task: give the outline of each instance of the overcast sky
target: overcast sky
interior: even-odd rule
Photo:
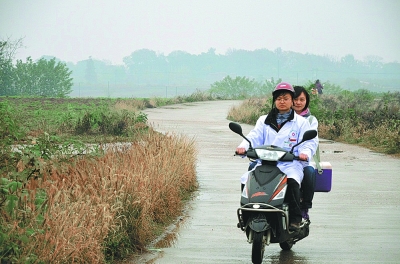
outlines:
[[[229,49],[241,49],[250,50],[261,49],[290,51],[329,56],[337,60],[348,54],[354,55],[356,59],[363,60],[368,56],[381,57],[383,62],[400,62],[400,0],[217,0],[92,0],[0,0],[0,39],[23,39],[24,48],[18,50],[17,59],[25,60],[29,56],[36,60],[43,55],[54,56],[64,61],[75,62],[87,59],[91,56],[96,59],[109,61],[115,64],[123,64],[123,58],[136,50],[146,48],[166,55],[175,50],[181,50],[193,54],[199,54],[212,48],[216,48],[216,53],[223,54]]]

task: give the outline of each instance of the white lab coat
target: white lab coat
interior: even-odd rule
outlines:
[[[310,129],[318,131],[318,121],[316,117],[311,115],[307,116],[309,117],[306,117],[307,120],[310,124]],[[314,156],[316,154],[319,143],[319,139],[318,134],[315,138],[309,141],[311,147],[314,154],[312,155]],[[309,162],[305,162],[303,161],[302,163],[304,167],[309,166]],[[310,123],[310,119],[312,117],[311,121]],[[311,158],[308,160],[311,161]]]
[[[291,150],[292,146],[301,141],[303,136],[304,132],[311,129],[310,126],[309,121],[298,114],[294,113],[294,119],[287,121],[280,129],[278,133],[270,126],[265,124],[266,115],[259,117],[254,128],[249,133],[246,137],[249,139],[253,147],[264,145],[274,145],[283,148],[287,150]],[[303,170],[304,165],[299,161],[295,160],[292,162],[278,162],[278,167],[283,173],[287,174],[288,178],[294,178],[300,186],[304,175]],[[307,154],[310,159],[315,153],[315,149],[313,146],[313,141],[309,140],[301,144],[294,149],[294,155],[298,156],[300,153]],[[238,147],[239,148],[244,148],[247,150],[249,147],[249,143],[244,139]],[[248,172],[246,172],[241,178],[241,183],[244,184],[247,182]]]

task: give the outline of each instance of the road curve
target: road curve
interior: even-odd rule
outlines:
[[[266,248],[264,263],[400,263],[400,190],[400,160],[384,155],[375,153],[367,149],[324,140],[320,145],[322,161],[330,161],[333,167],[333,183],[332,191],[328,193],[315,193],[314,205],[310,212],[311,221],[310,236],[299,242],[289,251],[281,251],[279,245],[272,244]],[[173,245],[160,247],[151,254],[143,255],[139,263],[174,263],[251,263],[251,245],[247,243],[245,236],[236,226],[237,220],[236,211],[239,205],[240,176],[247,168],[247,160],[232,156],[233,152],[241,140],[239,136],[230,131],[228,127],[227,113],[232,106],[239,105],[241,101],[209,101],[174,105],[145,110],[149,122],[157,131],[184,134],[195,139],[199,151],[197,169],[198,179],[200,186],[198,194],[192,202],[185,218],[180,224]],[[243,125],[244,134],[248,133],[253,126]]]

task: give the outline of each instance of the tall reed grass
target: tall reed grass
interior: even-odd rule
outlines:
[[[250,124],[254,124],[260,116],[266,114],[270,110],[270,106],[268,106],[272,99],[273,98],[264,97],[262,98],[252,98],[244,100],[243,103],[238,106],[232,106],[228,113],[227,119],[238,121],[244,123]]]
[[[16,212],[24,210],[31,213],[24,216],[30,218],[24,221],[24,225],[18,224],[22,215],[18,218],[12,217],[5,211],[1,211],[2,223],[8,226],[3,234],[19,244],[18,252],[2,257],[19,263],[103,263],[127,257],[131,254],[146,250],[145,246],[160,233],[165,226],[181,213],[183,203],[197,187],[196,172],[196,148],[194,140],[181,135],[171,134],[163,135],[150,129],[134,142],[117,145],[106,150],[104,155],[81,157],[61,166],[53,162],[47,163],[43,161],[41,177],[30,178],[21,189],[30,199],[23,195],[19,196],[19,203],[15,210]],[[32,201],[38,197],[37,192],[43,192],[41,210]],[[34,230],[22,240],[15,234],[26,234],[28,230]],[[21,171],[30,164],[22,162],[19,164]]]

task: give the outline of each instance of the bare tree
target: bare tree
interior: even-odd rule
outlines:
[[[25,47],[23,44],[23,39],[25,38],[20,38],[16,40],[14,40],[10,37],[7,37],[5,40],[4,38],[0,40],[0,56],[3,60],[7,61],[8,60],[13,60],[18,49]]]

